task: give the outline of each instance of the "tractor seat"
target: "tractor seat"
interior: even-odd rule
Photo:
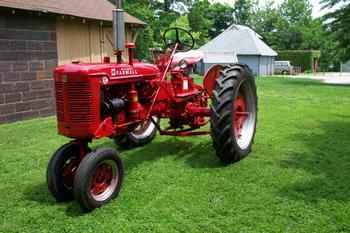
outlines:
[[[185,60],[185,62],[189,65],[193,65],[199,62],[204,56],[203,52],[199,51],[192,50],[187,52],[182,52],[176,53],[173,60],[172,65],[177,65],[180,61]]]

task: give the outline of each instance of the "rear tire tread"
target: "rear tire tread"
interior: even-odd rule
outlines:
[[[254,77],[252,75],[250,69],[245,65],[239,64],[235,64],[229,67],[225,67],[220,76],[216,81],[216,86],[214,90],[213,89],[211,112],[211,136],[213,140],[213,145],[216,151],[216,154],[222,162],[227,164],[230,163],[237,162],[250,153],[253,140],[246,150],[240,150],[234,141],[234,134],[232,128],[232,107],[235,100],[234,92],[239,90],[237,89],[242,81],[250,81],[254,91],[256,94],[256,89]],[[255,93],[256,103],[257,107],[257,98]]]

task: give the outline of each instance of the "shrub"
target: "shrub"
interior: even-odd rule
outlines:
[[[321,54],[319,50],[284,50],[282,51],[278,51],[278,59],[276,60],[286,60],[290,61],[293,66],[297,66],[301,67],[301,70],[304,71],[309,70],[313,71],[314,58],[319,60]]]

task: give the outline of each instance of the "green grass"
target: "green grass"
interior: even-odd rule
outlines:
[[[257,80],[260,101],[259,122],[253,153],[246,159],[236,164],[224,167],[219,162],[214,153],[209,136],[188,138],[157,137],[153,143],[142,148],[122,152],[122,157],[125,164],[126,178],[119,198],[108,205],[89,214],[82,214],[76,202],[61,204],[57,204],[47,190],[45,174],[48,161],[51,155],[57,148],[69,140],[56,135],[55,118],[41,119],[0,126],[0,232],[75,232],[167,232],[223,232],[227,233],[242,232],[313,232],[317,233],[350,232],[350,87],[340,86],[329,86],[305,80],[266,78]],[[101,140],[92,145],[115,147],[110,140]]]

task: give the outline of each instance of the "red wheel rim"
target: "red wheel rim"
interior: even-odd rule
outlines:
[[[135,134],[140,134],[144,133],[145,129],[146,131],[148,127],[149,128],[150,125],[153,124],[152,121],[148,120],[150,121],[146,121],[140,124],[132,133]]]
[[[117,167],[115,161],[110,160],[102,162],[98,165],[93,174],[91,179],[90,188],[90,193],[93,198],[98,201],[103,201],[109,198],[114,192],[117,186],[118,175],[117,174]]]
[[[234,102],[233,109],[234,114],[233,119],[233,128],[236,140],[239,140],[242,136],[242,134],[243,128],[249,116],[248,108],[247,107],[247,103],[245,97],[242,93],[239,93]]]
[[[142,123],[132,132],[131,133],[132,136],[139,139],[142,139],[147,137],[150,136],[155,129],[156,127],[154,123],[153,123],[151,119]],[[155,122],[159,121],[158,120],[155,116],[152,117]]]
[[[63,167],[62,178],[63,176],[63,182],[64,186],[68,189],[72,189],[74,181],[75,174],[80,162],[79,158],[75,157],[71,157],[65,164]]]

